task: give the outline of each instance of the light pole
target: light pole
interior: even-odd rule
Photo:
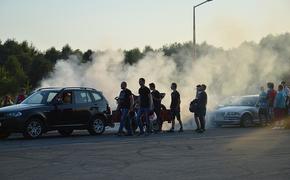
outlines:
[[[196,32],[195,28],[196,30],[195,19],[195,9],[200,6],[208,2],[212,1],[214,0],[207,0],[203,2],[194,6],[193,7],[193,60],[195,60],[196,54]]]

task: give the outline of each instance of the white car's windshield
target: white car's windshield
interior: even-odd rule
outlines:
[[[59,92],[55,91],[48,90],[46,91],[39,91],[34,93],[24,100],[21,104],[45,104],[50,103],[57,94]]]
[[[256,105],[258,101],[258,97],[254,96],[243,96],[241,97],[233,97],[227,98],[223,103],[222,101],[222,106],[256,106]]]

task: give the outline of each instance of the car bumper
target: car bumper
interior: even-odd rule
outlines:
[[[23,122],[21,118],[1,118],[0,121],[0,132],[20,132],[23,128]]]
[[[218,125],[239,125],[240,123],[240,117],[223,117],[225,118],[214,119],[213,122]]]

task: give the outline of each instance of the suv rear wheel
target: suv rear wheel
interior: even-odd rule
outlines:
[[[95,118],[91,121],[89,125],[89,129],[88,130],[91,135],[98,135],[102,134],[105,130],[105,122],[104,118],[100,117],[97,117]]]
[[[69,136],[73,133],[73,129],[61,129],[57,131],[63,136]]]
[[[23,136],[26,138],[32,139],[40,137],[44,131],[44,126],[41,120],[37,119],[38,118],[34,118],[30,120],[25,124],[24,133],[23,131]]]

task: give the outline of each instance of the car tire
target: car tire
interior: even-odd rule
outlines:
[[[73,129],[62,129],[58,130],[59,134],[61,134],[63,136],[68,137],[66,136],[71,136],[73,132]]]
[[[26,123],[25,124],[24,129],[23,136],[28,139],[34,139],[40,137],[44,131],[44,126],[41,120],[36,118],[34,118],[30,120]]]
[[[92,120],[91,121],[89,125],[88,132],[92,135],[100,135],[104,133],[105,129],[105,122],[104,118],[100,117],[97,117]]]
[[[247,128],[248,127],[252,126],[253,125],[252,116],[248,114],[246,114],[242,116],[241,121],[241,127]]]
[[[0,133],[0,140],[2,140],[7,139],[10,135],[11,134],[7,132],[4,132]]]

